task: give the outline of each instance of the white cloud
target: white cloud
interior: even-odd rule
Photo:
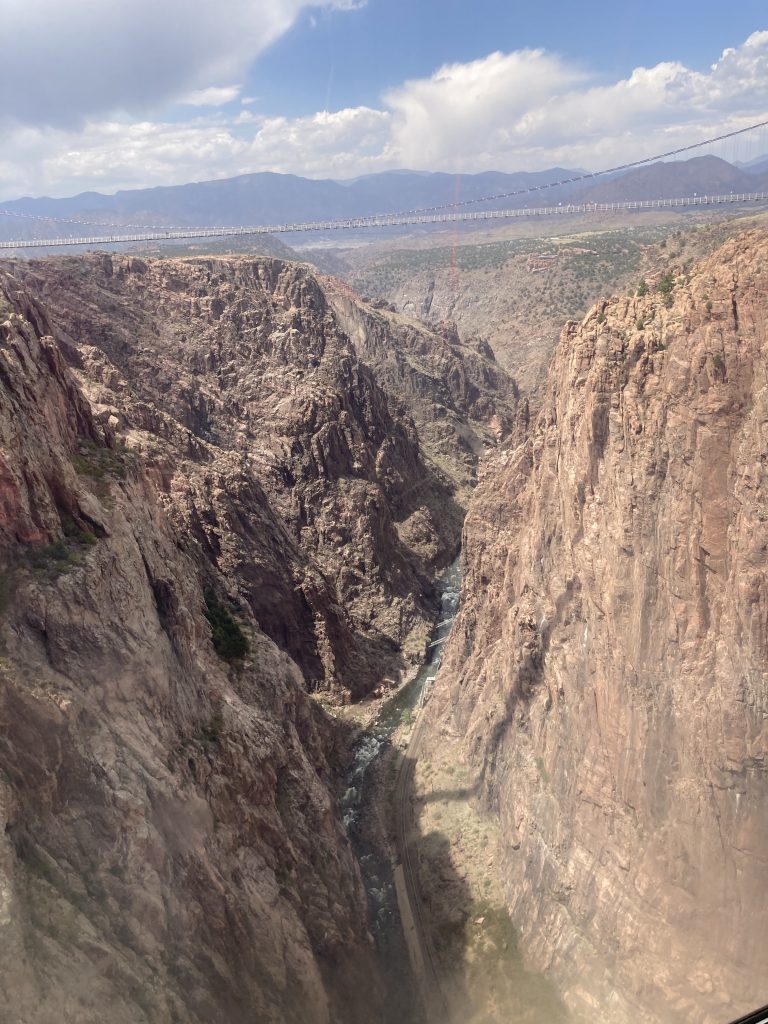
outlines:
[[[289,29],[303,9],[322,7],[349,10],[356,6],[348,0],[227,0],[225,7],[207,0],[2,0],[2,20],[4,43],[0,72],[0,120],[45,126],[78,126],[87,118],[121,111],[144,115],[195,90],[206,90],[217,83],[240,80],[242,72],[267,47]]]
[[[364,107],[357,107],[334,112],[320,112],[304,118],[272,118],[263,120],[258,130],[251,140],[244,155],[250,166],[288,173],[300,173],[310,177],[340,177],[380,169],[384,158],[382,154],[388,142],[391,116],[388,112]]]
[[[584,75],[555,56],[541,51],[522,51],[511,55],[493,54],[483,60],[444,68],[427,80],[407,83],[386,97],[394,113],[390,151],[395,162],[407,166],[463,170],[540,168],[556,164],[598,166],[652,154],[758,120],[768,109],[768,31],[753,34],[741,47],[729,50],[706,72],[693,71],[678,63],[662,63],[650,68],[636,68],[628,78],[596,87]]]
[[[288,173],[303,173],[310,177],[343,176],[353,169],[374,170],[380,167],[381,151],[387,142],[390,114],[363,107],[331,113],[321,112],[305,118],[259,118],[246,108],[230,118],[214,115],[182,123],[144,121],[129,123],[117,120],[89,122],[76,134],[60,129],[20,127],[9,135],[0,154],[0,200],[28,193],[66,195],[86,190],[106,191],[160,184],[175,184],[236,175],[262,169]],[[13,159],[2,160],[13,152]]]
[[[550,97],[584,80],[583,74],[568,66],[556,56],[537,50],[522,50],[510,54],[494,53],[481,60],[442,67],[428,79],[410,81],[385,95],[385,102],[393,112],[391,150],[405,166],[442,166],[470,154],[481,166],[499,159],[499,154],[509,147],[510,129],[531,111],[546,103]]]
[[[218,87],[214,86],[199,90],[195,90],[182,97],[180,102],[185,105],[207,107],[219,107],[235,100],[240,95],[241,85]]]
[[[710,68],[695,71],[673,61],[636,69],[625,78],[605,85],[552,53],[536,50],[492,54],[474,62],[443,66],[428,78],[408,82],[384,95],[381,108],[357,107],[298,118],[260,117],[253,103],[230,115],[214,110],[182,122],[93,116],[82,127],[17,125],[7,132],[0,155],[0,197],[45,193],[63,195],[90,188],[102,190],[199,180],[263,170],[295,173],[313,177],[344,177],[397,167],[454,171],[541,169],[552,165],[602,167],[684,145],[768,117],[768,32],[757,32],[739,47],[726,50]],[[213,87],[211,82],[236,81],[217,66],[214,78],[200,85],[201,96],[226,102],[235,98],[235,87]]]

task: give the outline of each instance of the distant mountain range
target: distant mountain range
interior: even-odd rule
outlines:
[[[548,205],[566,201],[612,202],[628,200],[768,189],[768,158],[740,168],[711,155],[683,161],[661,162],[609,177],[564,185],[539,191],[541,185],[577,176],[585,172],[557,167],[538,172],[461,174],[457,175],[401,170],[368,175],[348,181],[318,180],[273,173],[250,174],[227,179],[119,192],[112,196],[89,191],[70,198],[23,198],[0,203],[0,209],[19,216],[0,216],[0,238],[41,237],[73,232],[74,224],[56,225],[58,219],[71,220],[89,229],[114,225],[154,228],[232,226],[349,218],[426,208],[534,188],[531,192],[490,202],[479,208],[504,208],[527,205]]]
[[[232,226],[360,217],[433,206],[505,192],[521,190],[578,174],[561,167],[540,172],[507,174],[494,172],[468,175],[398,171],[370,175],[346,182],[311,179],[267,172],[199,183],[119,192],[111,196],[90,192],[66,199],[26,198],[0,203],[0,209],[28,216],[50,218],[69,218],[94,225],[107,223],[169,226]],[[557,189],[561,197],[573,191]],[[14,227],[24,224],[22,219],[14,220]]]
[[[660,162],[636,169],[607,181],[603,181],[584,191],[580,198],[589,202],[610,202],[659,198],[678,198],[700,194],[726,194],[730,192],[753,192],[768,189],[768,166],[757,165],[753,168],[741,169],[715,156],[701,156],[684,161]]]

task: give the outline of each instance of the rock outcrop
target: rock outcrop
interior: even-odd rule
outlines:
[[[768,235],[756,231],[731,241],[692,270],[665,278],[653,294],[598,303],[581,323],[564,328],[541,412],[528,440],[489,459],[467,519],[463,603],[430,704],[433,745],[450,733],[462,739],[486,807],[499,816],[505,841],[503,870],[508,904],[533,965],[551,969],[569,1003],[593,1021],[722,1022],[765,1002],[768,935],[768,513],[766,509],[768,416]]]
[[[582,317],[595,300],[639,280],[643,256],[640,239],[633,231],[591,234],[593,225],[584,222],[580,229],[571,225],[572,235],[549,240],[539,237],[476,241],[456,239],[456,245],[403,250],[389,246],[362,248],[347,254],[352,265],[348,270],[350,282],[362,293],[390,303],[403,314],[414,316],[432,325],[455,324],[464,340],[479,339],[490,346],[502,367],[514,376],[532,407],[538,408],[546,383],[548,367],[565,320]],[[528,226],[533,235],[542,230],[542,225]]]
[[[344,284],[333,278],[326,279],[329,296],[340,323],[395,408],[413,417],[419,436],[433,463],[449,476],[463,501],[467,501],[475,482],[478,457],[494,444],[520,429],[527,417],[527,401],[520,401],[517,385],[496,362],[493,350],[485,342],[463,343],[454,324],[443,324],[436,329],[396,312],[385,303],[368,302],[352,297]]]
[[[99,255],[11,266],[7,290],[19,308],[62,341],[89,401],[153,470],[170,514],[201,543],[232,581],[266,633],[298,662],[312,687],[360,694],[409,670],[422,655],[434,609],[429,580],[458,548],[463,513],[461,488],[471,477],[483,437],[504,432],[516,413],[514,383],[497,370],[472,427],[469,408],[455,416],[453,434],[435,456],[413,422],[419,408],[438,401],[442,382],[435,372],[420,396],[391,397],[367,361],[365,328],[354,345],[345,327],[357,314],[347,309],[343,323],[310,268],[273,259],[140,260],[128,257]],[[392,328],[376,336],[397,357],[399,342]],[[440,342],[425,329],[420,338],[425,351]],[[454,353],[453,369],[464,362]]]
[[[0,266],[0,998],[2,1020],[21,1023],[234,1024],[241,1022],[352,1024],[376,1018],[381,995],[360,875],[341,823],[336,793],[349,735],[308,693],[323,688],[339,701],[356,697],[417,662],[435,614],[430,578],[456,551],[462,515],[451,473],[433,467],[406,403],[396,410],[340,325],[319,283],[307,268],[274,260],[149,261],[101,256]],[[465,433],[492,438],[492,427],[465,420]],[[498,397],[507,421],[514,413],[514,393]]]

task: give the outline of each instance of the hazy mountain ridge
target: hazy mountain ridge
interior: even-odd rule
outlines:
[[[1,202],[0,209],[20,214],[19,219],[3,218],[0,224],[4,237],[43,237],[51,232],[55,222],[45,225],[24,220],[22,215],[46,218],[70,218],[92,226],[111,224],[165,227],[262,225],[370,216],[480,199],[485,196],[530,189],[548,183],[578,176],[580,172],[557,167],[539,172],[454,174],[401,171],[374,174],[345,183],[265,172],[226,179],[155,188],[124,191],[111,196],[89,193],[64,199],[24,198]],[[577,182],[493,201],[477,207],[493,209],[534,205],[551,205],[566,201],[600,202],[730,191],[754,191],[768,187],[768,177],[759,164],[754,171],[736,168],[717,157],[706,156],[684,161],[655,164],[596,181]]]

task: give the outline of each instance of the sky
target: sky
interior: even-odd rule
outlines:
[[[651,0],[518,3],[512,0],[145,0],[0,0],[0,29],[4,43],[0,74],[0,199],[28,195],[64,195],[220,178],[264,170],[318,177],[346,178],[396,168],[457,172],[539,170],[554,166],[597,168],[642,157],[768,118],[768,8],[764,0],[741,0],[731,5],[704,0]]]

